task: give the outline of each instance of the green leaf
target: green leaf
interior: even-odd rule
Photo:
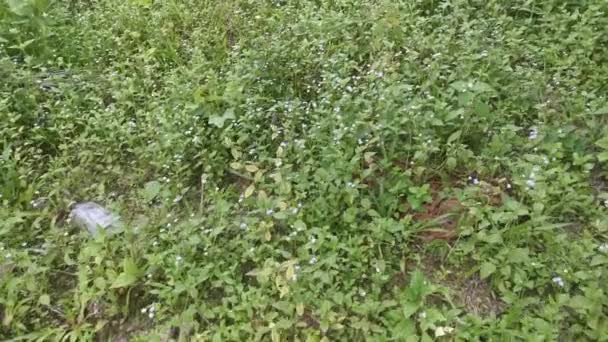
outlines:
[[[123,261],[123,269],[125,273],[133,275],[137,277],[139,276],[140,272],[140,271],[134,261],[130,258],[125,258]]]
[[[129,258],[125,258],[123,261],[123,271],[114,281],[111,286],[111,288],[116,288],[127,287],[135,283],[139,277],[141,273],[137,266],[133,260]]]
[[[523,263],[528,261],[529,260],[528,249],[524,248],[513,248],[515,249],[511,249],[508,253],[508,258],[510,262],[515,263]]]
[[[50,296],[48,294],[44,294],[39,297],[39,303],[42,305],[46,305],[46,306],[50,305]]]
[[[402,309],[402,313],[405,318],[408,318],[418,311],[419,307],[420,306],[415,303],[409,302],[405,302],[403,305]]]
[[[606,151],[599,153],[597,156],[599,162],[604,162],[608,160],[608,151]]]
[[[474,110],[477,115],[482,116],[487,116],[491,113],[490,112],[491,109],[489,105],[483,102],[477,102],[474,106]]]
[[[125,273],[121,273],[114,281],[111,286],[112,289],[117,288],[127,287],[133,284],[137,281],[136,277],[130,274]]]
[[[486,278],[496,271],[496,266],[493,264],[489,262],[484,262],[481,266],[480,271],[480,275],[481,279],[485,279]]]
[[[457,130],[448,137],[447,142],[449,144],[459,139],[461,135],[462,131],[461,130]]]
[[[590,113],[593,115],[607,115],[608,113],[608,106],[605,106]]]
[[[20,16],[24,16],[30,14],[31,12],[31,8],[28,3],[27,1],[21,0],[5,0],[9,7],[9,10],[13,13]]]
[[[608,136],[606,136],[596,142],[595,144],[603,149],[608,150]]]
[[[146,182],[144,189],[144,199],[147,203],[148,202],[152,201],[160,192],[161,188],[161,183],[157,181],[152,181],[147,183]]]
[[[223,115],[219,116],[213,116],[208,119],[209,124],[215,125],[216,127],[221,128],[224,126],[226,120],[233,119],[235,119],[234,108],[230,108],[225,111]]]

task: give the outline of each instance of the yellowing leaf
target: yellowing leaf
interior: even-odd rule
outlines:
[[[279,329],[272,329],[271,334],[271,336],[272,342],[280,342],[281,340],[281,336],[279,331],[277,330]]]
[[[252,164],[249,164],[245,166],[245,169],[249,172],[254,173],[254,172],[258,171],[258,167]]]
[[[251,196],[255,190],[255,186],[256,185],[252,184],[251,185],[247,187],[244,193],[244,197],[247,198]]]
[[[39,303],[42,305],[46,305],[46,306],[50,305],[50,296],[48,294],[44,294],[39,297]]]
[[[287,280],[291,280],[293,279],[295,274],[295,270],[293,265],[289,265],[287,268],[285,275]]]

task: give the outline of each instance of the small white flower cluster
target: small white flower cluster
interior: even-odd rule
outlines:
[[[155,306],[156,305],[152,304],[150,306],[146,308],[147,307],[142,308],[141,311],[142,314],[146,314],[147,313],[149,318],[152,319],[154,319],[155,315],[155,310],[156,312]]]
[[[469,176],[468,178],[469,182],[475,185],[478,185],[480,182],[477,176]]]
[[[538,137],[538,129],[536,127],[532,127],[531,129],[530,127],[528,138],[531,140],[536,140]]]
[[[313,265],[314,264],[318,261],[317,257],[313,255],[309,261],[309,264]]]
[[[529,191],[535,188],[536,184],[536,172],[539,171],[540,168],[537,166],[535,166],[532,171],[529,175],[526,181],[526,185]]]
[[[301,266],[297,264],[295,265],[294,266],[294,273],[291,278],[291,281],[297,281],[297,275],[301,268]]]
[[[298,231],[294,231],[290,233],[286,238],[287,241],[291,241],[293,237],[294,238],[297,235]]]
[[[562,278],[558,276],[552,278],[552,282],[559,286],[560,287],[564,287],[565,285],[565,284]]]

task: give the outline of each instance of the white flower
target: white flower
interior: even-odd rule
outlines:
[[[534,140],[538,138],[538,131],[536,127],[532,127],[529,132],[529,136],[528,136],[530,140]]]
[[[309,259],[309,264],[311,264],[311,265],[316,263],[318,260],[316,256],[312,256],[310,260]]]
[[[269,209],[267,210],[266,211],[267,216],[268,215],[272,215],[274,213],[273,209]]]
[[[176,264],[178,264],[182,262],[183,261],[183,257],[178,255],[177,257],[176,255]]]
[[[558,276],[552,278],[553,283],[554,283],[559,286],[562,287],[564,287],[565,284],[562,278]]]
[[[240,228],[244,230],[248,229],[247,228],[247,224],[243,222],[243,223],[240,224]]]
[[[535,180],[533,178],[529,178],[526,182],[526,186],[527,185],[529,189],[533,189],[535,186]]]
[[[605,243],[601,244],[598,248],[598,249],[600,252],[604,253],[608,252],[608,243]]]

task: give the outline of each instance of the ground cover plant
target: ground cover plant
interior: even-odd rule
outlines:
[[[303,1],[93,0],[1,0],[0,9],[0,340],[120,341],[213,340],[331,341],[530,340],[599,341],[608,337],[608,3],[603,0],[436,0],[380,1],[330,0]],[[69,210],[82,201],[96,201],[121,217],[120,232],[93,236],[72,224]]]

